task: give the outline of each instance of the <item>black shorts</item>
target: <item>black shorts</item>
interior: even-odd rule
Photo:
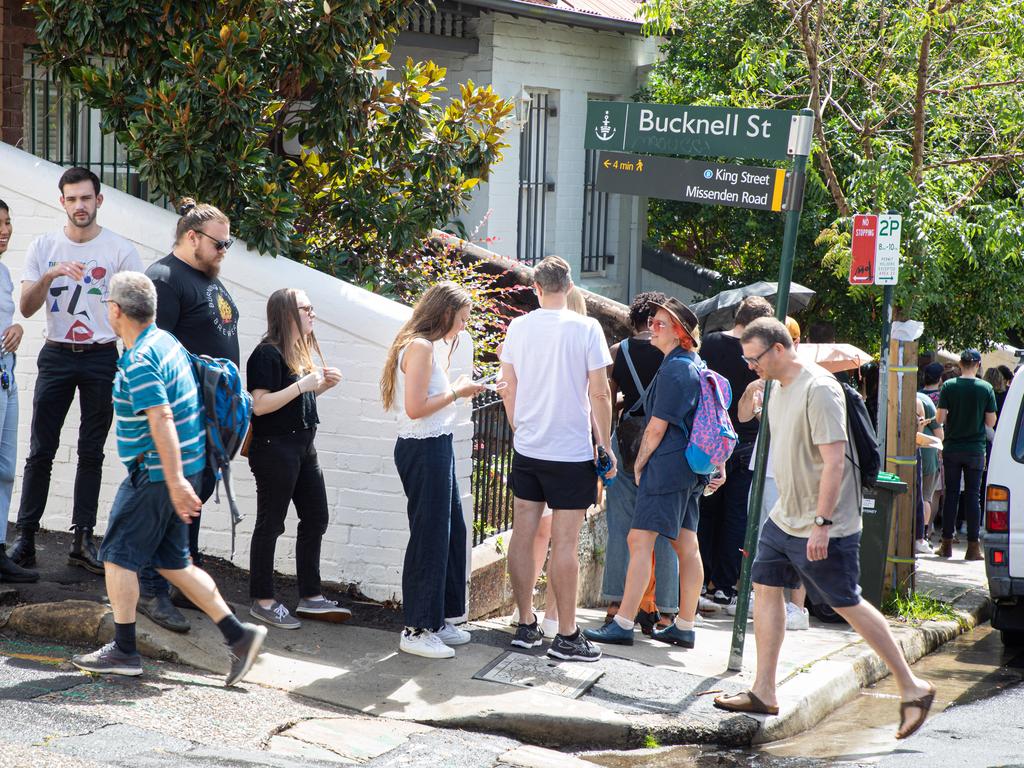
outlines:
[[[527,501],[544,502],[553,510],[571,510],[586,509],[597,502],[597,477],[594,461],[565,462],[534,459],[514,452],[511,469],[508,480],[515,497]]]

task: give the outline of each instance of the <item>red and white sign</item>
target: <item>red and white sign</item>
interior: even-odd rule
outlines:
[[[865,215],[859,214],[854,216],[854,221],[852,241],[852,258],[849,279],[850,284],[857,285],[869,285],[874,283],[874,269],[878,231],[878,217],[874,215]]]

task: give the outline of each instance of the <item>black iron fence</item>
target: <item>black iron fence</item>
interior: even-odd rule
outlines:
[[[58,165],[86,167],[96,173],[103,184],[164,207],[171,207],[167,197],[151,189],[130,164],[127,151],[113,134],[103,132],[100,127],[100,113],[81,102],[44,68],[37,66],[30,54],[26,54],[25,67],[24,112],[24,149],[34,155]]]
[[[596,189],[597,161],[597,150],[585,150],[584,198],[581,271],[585,273],[604,272],[609,264],[614,262],[614,258],[609,252],[608,242],[609,236],[609,207],[610,195]]]
[[[512,493],[507,484],[507,477],[511,468],[512,452],[512,432],[500,398],[495,392],[484,392],[473,400],[472,489],[474,504],[473,529],[473,545],[479,544],[488,537],[511,529],[513,524],[513,500]]]
[[[554,184],[547,181],[547,168],[549,153],[549,119],[555,116],[554,108],[549,105],[549,94],[540,92],[529,92],[530,100],[527,121],[523,128],[520,144],[519,198],[518,205],[517,260],[533,266],[545,256],[547,194],[554,191]]]

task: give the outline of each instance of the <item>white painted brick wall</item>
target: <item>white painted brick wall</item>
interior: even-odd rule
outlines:
[[[676,298],[688,305],[706,298],[692,290],[647,270],[642,270],[641,277],[641,285],[637,292],[648,291],[659,291]]]
[[[345,378],[340,386],[320,398],[317,446],[325,476],[330,507],[330,525],[324,540],[321,573],[326,580],[357,584],[364,593],[376,599],[401,598],[401,570],[408,533],[404,496],[394,465],[395,417],[382,411],[376,386],[390,342],[411,311],[406,307],[291,261],[257,254],[238,241],[225,261],[221,276],[239,307],[242,365],[265,330],[265,300],[277,287],[302,287],[317,308],[317,334],[328,362],[341,368]],[[58,202],[57,181],[63,169],[0,143],[0,197],[10,205],[15,232],[4,259],[19,286],[26,249],[34,237],[62,226],[66,218]],[[176,215],[106,187],[99,222],[134,242],[146,264],[166,254],[172,245]],[[10,519],[16,520],[24,462],[28,449],[37,353],[43,342],[45,325],[41,312],[31,319],[21,320],[26,332],[18,357],[17,376],[20,393],[18,472]],[[77,402],[71,409],[62,432],[43,527],[65,530],[70,524],[79,416]],[[234,476],[244,521],[239,525],[235,564],[247,568],[249,544],[255,519],[255,487],[245,459],[235,461]],[[230,524],[226,505],[211,501],[204,510],[200,542],[204,551],[227,558],[230,550]],[[471,424],[468,404],[462,405],[456,440],[457,465],[467,527],[471,528],[470,459]],[[97,531],[102,532],[117,485],[125,476],[125,468],[118,463],[112,429],[107,442]],[[295,511],[291,512],[278,545],[276,567],[281,572],[294,573]],[[455,373],[470,371],[472,347],[467,337],[455,352]]]

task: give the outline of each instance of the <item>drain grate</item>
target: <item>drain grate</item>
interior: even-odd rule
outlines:
[[[474,675],[474,679],[539,690],[568,698],[578,698],[584,693],[603,675],[603,671],[578,664],[556,662],[546,657],[533,656],[509,651],[499,656]]]

